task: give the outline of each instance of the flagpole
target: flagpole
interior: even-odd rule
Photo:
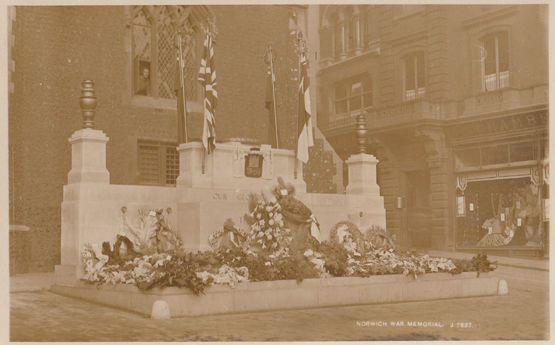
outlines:
[[[178,39],[179,59],[180,79],[180,83],[182,96],[183,116],[184,130],[182,134],[180,133],[179,137],[184,134],[184,142],[186,143],[188,142],[187,119],[187,112],[186,103],[185,90],[184,71],[183,73],[184,65],[183,61],[182,42],[182,38],[181,33],[178,33]]]
[[[276,143],[276,148],[279,148],[278,128],[277,115],[277,111],[275,85],[275,74],[273,62],[273,52],[270,44],[269,48],[270,60],[271,75],[272,81],[272,94],[273,98],[274,118],[275,133]]]
[[[295,135],[297,140],[296,142],[295,159],[296,157],[294,168],[294,178],[297,180],[299,159],[298,158],[298,152],[299,146],[298,148],[299,132],[298,130],[299,128],[300,109],[297,105],[298,111],[297,110],[296,127],[296,131]],[[301,68],[301,56],[302,52],[301,39],[301,32],[297,32],[298,57],[298,88],[300,88],[302,75]],[[299,90],[297,92],[300,98],[301,96]],[[297,101],[300,102],[300,100]]]
[[[202,151],[203,153],[202,155],[201,172],[203,176],[205,174],[206,158],[206,154],[207,148],[206,146],[205,148],[203,144],[203,149]],[[205,110],[204,108],[205,106],[204,102],[206,102],[205,97],[206,99],[206,93],[205,86],[203,86],[203,133],[205,129],[204,128],[206,125],[206,121],[205,117],[206,115],[204,114]]]
[[[204,84],[202,88],[203,90],[203,135],[204,137],[204,132],[206,129],[206,113],[205,115],[206,109],[206,81],[204,81]],[[203,144],[202,157],[201,168],[201,172],[204,176],[205,173],[206,161],[206,152],[208,149],[208,147],[204,147],[204,145]],[[206,30],[206,35],[208,35],[208,33]]]

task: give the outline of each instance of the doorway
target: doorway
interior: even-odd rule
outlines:
[[[411,247],[418,248],[429,248],[431,244],[431,204],[430,181],[429,171],[425,170],[416,170],[414,171],[409,171],[405,173],[406,189],[406,224],[405,228],[409,238]]]

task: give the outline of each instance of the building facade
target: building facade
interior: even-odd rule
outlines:
[[[109,136],[107,164],[113,184],[174,185],[178,170],[175,84],[177,35],[187,58],[186,82],[189,135],[197,141],[201,134],[201,94],[196,78],[202,45],[202,29],[210,24],[215,28],[219,103],[217,111],[217,141],[268,142],[269,115],[265,106],[265,49],[270,43],[276,55],[276,98],[281,148],[294,148],[296,140],[298,59],[290,29],[293,21],[303,28],[308,39],[315,138],[304,173],[308,192],[341,193],[348,184],[344,161],[357,150],[355,121],[362,114],[368,127],[369,151],[379,159],[378,180],[387,210],[387,228],[402,246],[449,249],[472,249],[484,244],[524,251],[539,251],[547,245],[547,235],[548,127],[547,5],[477,6],[401,5],[367,5],[351,6],[313,5],[309,6],[117,6],[11,7],[9,13],[9,110],[10,268],[16,273],[50,271],[60,260],[60,234],[62,190],[70,167],[70,135],[82,125],[79,110],[80,83],[85,79],[94,79],[98,103],[96,125]]]
[[[199,140],[201,136],[202,114],[202,97],[197,77],[202,49],[204,27],[213,26],[215,33],[215,55],[219,100],[217,111],[217,142],[236,140],[252,144],[266,143],[270,118],[265,105],[266,66],[264,58],[267,45],[271,44],[276,56],[276,97],[280,147],[292,149],[296,144],[298,58],[290,30],[292,19],[303,18],[305,6],[89,6],[37,7],[28,6],[10,8],[10,92],[9,97],[11,266],[14,272],[51,271],[60,260],[60,237],[62,186],[67,183],[67,174],[70,169],[70,146],[67,139],[81,126],[79,103],[81,81],[94,79],[98,103],[95,125],[109,136],[107,164],[113,184],[174,185],[178,173],[176,87],[178,34],[182,37],[182,50],[187,62],[185,72],[189,135],[191,140]],[[328,170],[328,179],[313,180],[308,189],[334,192],[332,150],[326,150],[320,137],[314,154],[323,159],[312,159],[318,164],[306,172]]]
[[[379,159],[378,180],[387,210],[387,227],[403,245],[411,247],[454,249],[504,248],[513,251],[540,251],[546,247],[548,224],[548,83],[547,8],[543,5],[508,6],[362,5],[358,6],[318,6],[319,49],[318,68],[318,126],[343,160],[356,151],[355,120],[362,113],[366,121],[371,152]]]

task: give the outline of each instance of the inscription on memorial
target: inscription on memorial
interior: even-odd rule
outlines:
[[[248,201],[249,196],[249,192],[214,192],[212,195],[211,199],[213,200],[226,201]]]

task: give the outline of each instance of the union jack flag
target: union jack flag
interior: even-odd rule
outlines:
[[[306,164],[309,158],[309,147],[314,146],[313,133],[313,129],[311,117],[310,88],[308,70],[308,61],[304,52],[301,52],[300,59],[300,72],[299,93],[298,116],[298,126],[299,134],[297,145],[297,158]]]
[[[216,86],[217,86],[214,56],[214,42],[213,35],[209,32],[207,32],[204,42],[204,48],[199,71],[198,80],[203,85],[204,91],[204,122],[202,140],[205,149],[209,154],[215,150],[215,110],[217,105],[218,97]]]

